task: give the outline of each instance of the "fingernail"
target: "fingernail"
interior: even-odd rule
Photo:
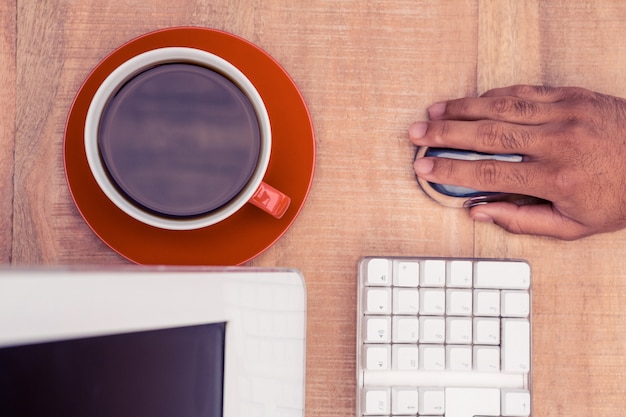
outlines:
[[[443,116],[445,112],[446,108],[446,102],[440,102],[432,105],[428,108],[428,112],[431,119],[437,119]]]
[[[414,122],[409,128],[409,134],[410,138],[414,139],[418,139],[423,137],[426,133],[428,127],[428,123],[426,122]]]
[[[418,158],[414,163],[414,169],[417,175],[426,175],[431,173],[433,169],[434,165],[434,161],[430,158]]]
[[[473,220],[475,220],[479,222],[488,223],[492,223],[494,222],[493,218],[486,214],[481,212],[473,212],[471,216]]]

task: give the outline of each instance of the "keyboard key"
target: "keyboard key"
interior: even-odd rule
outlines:
[[[376,317],[376,316],[365,317],[364,324],[365,343],[389,343],[391,340],[391,318],[387,316]]]
[[[526,417],[530,416],[531,411],[530,392],[526,390],[503,390],[501,397],[502,404],[501,405],[502,410],[501,415],[504,417]]]
[[[501,292],[501,308],[503,317],[527,317],[530,313],[530,297],[527,291],[520,291],[506,290]]]
[[[445,408],[445,392],[443,388],[419,388],[418,392],[419,394],[419,408],[418,413],[421,415],[443,415]]]
[[[435,370],[420,370],[414,371],[398,371],[394,370],[386,371],[364,371],[363,376],[363,381],[366,386],[407,386],[428,387],[433,386],[444,387],[448,386],[461,387],[465,386],[470,387],[481,387],[492,388],[494,387],[512,389],[523,389],[527,384],[528,379],[522,374],[494,372],[478,372],[474,370],[470,372],[461,371]]]
[[[417,317],[413,316],[393,316],[392,323],[392,341],[395,343],[415,343],[418,341],[419,331],[419,322]]]
[[[419,346],[420,369],[430,371],[441,371],[445,369],[445,355],[446,357],[445,349],[443,345],[430,345],[424,344]]]
[[[502,319],[502,367],[505,372],[528,372],[530,368],[530,325],[527,319]]]
[[[445,317],[425,316],[421,316],[419,319],[419,339],[420,343],[444,343],[446,334],[445,325]]]
[[[393,282],[395,286],[408,287],[417,287],[419,283],[419,262],[415,261],[400,261],[398,263],[397,272],[394,276]]]
[[[418,390],[414,387],[394,387],[392,390],[392,414],[397,415],[413,415],[417,414],[418,406]]]
[[[447,317],[445,326],[446,332],[446,344],[471,344],[473,339],[472,324],[472,319],[469,317]]]
[[[463,417],[486,416],[500,416],[500,390],[495,388],[445,388],[445,417]]]
[[[489,261],[480,261],[475,263],[474,285],[478,288],[518,289],[528,289],[530,286],[530,269],[528,264],[521,262]]]
[[[472,371],[472,362],[473,350],[471,346],[467,345],[446,345],[446,364],[448,369],[454,371]]]
[[[390,414],[390,389],[385,387],[367,387],[363,389],[363,409],[365,415],[371,415]]]
[[[445,311],[446,292],[442,289],[428,288],[424,288],[419,291],[420,297],[419,303],[420,307],[420,314],[427,315],[443,315]]]
[[[390,349],[388,345],[363,345],[363,355],[365,364],[365,368],[371,370],[381,370],[390,369],[391,355]]]
[[[481,316],[500,316],[500,302],[501,300],[500,291],[494,290],[474,290],[473,305],[474,315]]]
[[[442,287],[445,285],[446,277],[446,262],[443,260],[426,260],[421,262],[420,281],[421,286],[428,287]]]
[[[473,281],[472,277],[473,273],[473,265],[471,261],[467,260],[457,260],[449,262],[447,272],[447,277],[446,281],[448,287],[463,288],[471,288]]]
[[[390,272],[391,268],[391,263],[389,260],[380,258],[370,259],[367,263],[367,281],[368,285],[391,285],[391,276]]]
[[[448,289],[446,293],[446,310],[448,315],[459,316],[471,316],[473,309],[473,293],[471,290],[459,289]]]
[[[419,363],[419,351],[417,345],[412,345],[392,344],[392,365],[393,369],[400,370],[417,370]]]
[[[393,314],[407,314],[416,315],[419,310],[419,292],[416,287],[415,289],[409,288],[394,288],[393,293]]]
[[[474,369],[485,372],[496,372],[500,371],[500,349],[496,346],[474,346],[473,359],[474,365]]]
[[[366,288],[365,291],[365,314],[391,314],[391,290],[388,288]]]
[[[500,345],[500,320],[496,318],[491,318],[479,317],[473,319],[473,340],[475,344],[482,345]]]

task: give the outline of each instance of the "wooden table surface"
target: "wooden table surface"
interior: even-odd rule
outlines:
[[[309,107],[316,134],[317,164],[310,196],[295,223],[275,245],[248,264],[256,266],[298,267],[307,279],[308,302],[306,416],[353,416],[355,407],[355,339],[356,263],[365,255],[507,257],[528,259],[533,269],[534,415],[539,416],[623,416],[626,387],[626,231],[600,235],[573,242],[507,234],[495,226],[473,223],[464,210],[443,208],[430,200],[416,187],[411,165],[414,150],[407,140],[407,128],[412,121],[425,119],[427,105],[439,100],[478,94],[490,88],[517,83],[579,86],[626,98],[626,1],[467,0],[463,1],[385,0],[3,0],[0,4],[0,263],[17,265],[124,264],[129,263],[101,242],[78,214],[65,181],[62,150],[65,121],[74,96],[90,70],[114,48],[141,34],[165,27],[189,25],[221,29],[250,40],[272,55],[294,79]]]

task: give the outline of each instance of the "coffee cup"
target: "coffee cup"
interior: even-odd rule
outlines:
[[[290,198],[263,181],[269,162],[272,146],[272,136],[269,116],[261,97],[252,83],[237,67],[218,56],[202,50],[184,47],[164,47],[145,52],[126,61],[112,72],[99,87],[90,104],[85,123],[84,143],[89,167],[100,189],[124,213],[145,224],[168,230],[191,230],[213,225],[228,218],[250,202],[276,218],[281,218],[290,204]]]

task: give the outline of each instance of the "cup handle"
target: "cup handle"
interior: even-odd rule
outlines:
[[[282,218],[291,203],[291,198],[264,182],[262,182],[249,202],[269,214],[278,219]]]

